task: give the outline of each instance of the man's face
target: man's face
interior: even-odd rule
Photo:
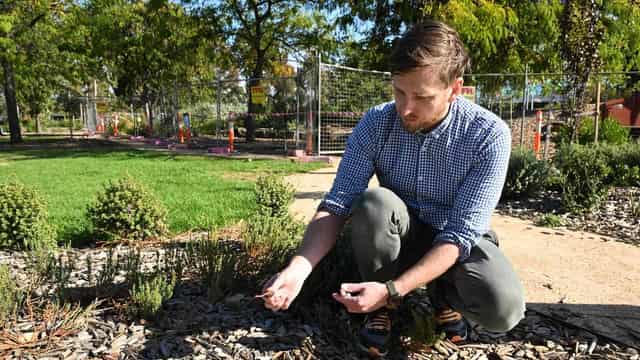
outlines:
[[[393,75],[392,82],[396,109],[402,120],[403,126],[408,132],[416,132],[423,129],[429,130],[436,126],[441,119],[446,115],[450,104],[460,92],[463,82],[462,78],[458,78],[448,86],[440,80],[436,69],[431,67],[422,67],[403,74]]]

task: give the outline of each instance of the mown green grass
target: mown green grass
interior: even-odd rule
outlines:
[[[0,153],[0,182],[13,177],[26,184],[36,187],[48,203],[50,222],[57,228],[59,243],[83,243],[89,235],[90,227],[85,215],[87,206],[106,182],[129,174],[147,186],[167,206],[169,229],[173,234],[195,229],[214,229],[237,221],[249,215],[254,210],[255,204],[253,190],[255,181],[260,174],[269,172],[284,175],[320,168],[323,164],[304,164],[283,160],[250,160],[215,158],[200,156],[175,156],[171,154],[147,151],[103,149],[65,149],[9,150],[5,148]]]

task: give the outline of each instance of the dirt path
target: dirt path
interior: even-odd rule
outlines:
[[[640,247],[613,241],[600,235],[560,228],[552,229],[535,226],[532,222],[502,215],[494,214],[491,227],[499,234],[501,247],[512,261],[524,284],[528,303],[604,304],[622,304],[640,306]],[[303,174],[292,175],[286,179],[297,189],[296,199],[291,208],[293,213],[306,221],[310,219],[324,194],[331,187],[337,168],[337,160],[334,166]],[[369,186],[378,186],[374,177]]]

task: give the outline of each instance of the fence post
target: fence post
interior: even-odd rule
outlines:
[[[599,77],[597,81],[596,95],[596,99],[595,120],[595,136],[594,140],[595,144],[598,144],[599,130],[600,105],[601,97],[601,82]]]
[[[300,109],[300,91],[299,86],[300,82],[297,77],[296,80],[296,118],[295,139],[295,150],[299,150],[299,125],[300,121],[299,117]],[[296,76],[300,76],[299,74]]]
[[[219,140],[220,130],[218,125],[222,123],[221,114],[221,95],[220,97],[221,89],[221,82],[219,76],[216,83],[216,114],[215,129],[215,133],[216,145],[220,146],[219,145]]]
[[[528,65],[526,65],[525,68],[525,76],[523,90],[522,112],[522,115],[520,131],[520,146],[522,147],[524,144],[524,134],[525,126],[526,104],[527,87],[528,79]]]
[[[321,83],[322,69],[321,54],[318,49],[318,75],[317,73],[318,79],[318,83],[317,81],[318,87],[317,93],[318,103],[318,112],[317,117],[318,115],[317,128],[318,133],[317,142],[317,152],[320,156],[321,148],[321,92]]]
[[[543,155],[543,159],[547,160],[549,156],[549,152],[550,136],[552,129],[552,125],[554,117],[553,114],[553,110],[549,110],[548,116],[547,119],[547,123],[545,137],[545,142]]]

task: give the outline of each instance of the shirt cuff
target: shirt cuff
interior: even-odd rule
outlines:
[[[434,239],[433,244],[435,245],[441,243],[449,243],[457,246],[459,250],[459,256],[456,262],[462,262],[470,256],[470,252],[473,245],[467,240],[462,237],[461,236],[450,231],[444,231],[437,234]]]
[[[323,210],[337,216],[345,217],[349,215],[350,209],[348,209],[343,205],[336,202],[328,199],[324,199],[318,206],[317,211]]]

